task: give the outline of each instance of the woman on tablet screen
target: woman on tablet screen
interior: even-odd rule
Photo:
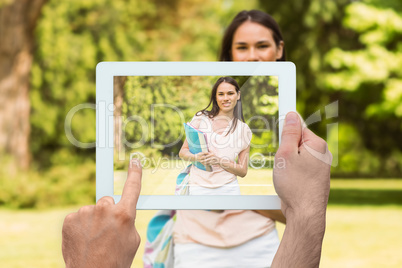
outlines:
[[[212,172],[202,170],[192,165],[189,176],[189,195],[240,195],[240,191],[236,176],[244,177],[247,173],[250,144],[252,134],[250,129],[244,122],[241,101],[241,94],[239,86],[235,79],[228,77],[221,77],[216,82],[212,89],[210,101],[206,108],[196,113],[191,122],[192,126],[202,131],[206,134],[208,145],[208,152],[202,152],[194,155],[190,152],[188,143],[186,139],[179,153],[180,158],[189,161],[197,161],[206,166],[212,166]],[[212,108],[208,109],[212,104]]]
[[[178,211],[174,229],[174,256],[175,267],[269,267],[280,243],[274,221],[286,222],[281,210],[273,211],[255,211],[233,210],[215,212],[211,211]],[[284,41],[277,22],[269,15],[259,10],[241,11],[233,20],[226,30],[222,42],[220,57],[220,61],[285,61]],[[240,151],[243,155],[243,162],[239,161],[241,165],[246,165],[249,147]],[[213,161],[213,156],[209,155],[206,159]],[[248,169],[243,166],[243,171]],[[218,122],[216,128],[219,129]]]

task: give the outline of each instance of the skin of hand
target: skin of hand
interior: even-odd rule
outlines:
[[[286,224],[286,219],[281,210],[253,210],[258,213],[275,221],[282,222],[280,223]]]
[[[225,160],[215,155],[214,153],[210,152],[203,152],[205,153],[200,153],[196,155],[196,159],[204,165],[219,165]]]
[[[199,153],[194,155],[194,160],[197,161],[198,161],[205,165],[206,164],[205,161],[207,158],[209,154],[209,152],[201,152]]]
[[[142,170],[138,159],[133,159],[129,166],[127,180],[125,184],[120,202],[115,205],[113,197],[103,197],[94,205],[81,207],[76,213],[70,214],[65,218],[62,231],[62,249],[63,257],[67,267],[130,267],[136,252],[140,243],[140,237],[135,227],[136,211],[136,206],[140,192],[141,184]]]
[[[238,157],[238,162],[230,161],[229,159],[221,158],[217,156],[213,153],[212,152],[202,153],[202,155],[198,156],[198,153],[196,159],[200,162],[205,165],[218,165],[222,168],[231,173],[237,176],[244,177],[247,175],[248,165],[249,153],[250,147],[247,147],[245,150],[241,151]]]
[[[325,221],[330,185],[330,167],[332,156],[328,149],[327,143],[308,129],[302,126],[301,120],[297,113],[289,112],[286,117],[282,133],[282,139],[281,144],[275,156],[275,162],[273,175],[274,185],[277,193],[281,200],[281,209],[286,218],[287,225],[279,248],[273,262],[272,267],[319,267],[322,243],[325,231]]]
[[[228,159],[221,158],[217,156],[211,152],[201,152],[195,155],[190,152],[189,149],[187,140],[185,140],[181,149],[179,153],[179,157],[187,161],[198,161],[204,165],[218,165],[227,171],[238,176],[242,177],[246,176],[247,172],[248,163],[249,155],[249,147],[242,151],[239,155],[238,159],[238,163],[231,161]]]

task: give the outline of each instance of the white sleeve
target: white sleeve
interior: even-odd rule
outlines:
[[[195,115],[190,122],[190,124],[194,127],[203,131],[208,128],[208,123],[207,125],[208,119],[205,115],[201,114],[202,115]]]
[[[241,150],[243,150],[247,148],[250,145],[252,137],[252,132],[248,125],[244,123],[243,123],[242,140],[242,145],[243,145]]]

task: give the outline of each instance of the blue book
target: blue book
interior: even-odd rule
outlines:
[[[208,147],[206,134],[192,126],[191,125],[190,123],[184,123],[184,126],[187,140],[189,147],[189,149],[192,154],[196,154],[202,152],[209,152]],[[212,167],[208,165],[206,166],[205,166],[199,162],[195,161],[197,162],[192,163],[198,168],[205,171],[212,172]]]

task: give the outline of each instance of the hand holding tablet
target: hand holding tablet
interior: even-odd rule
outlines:
[[[327,204],[330,186],[330,181],[329,181],[332,156],[328,149],[327,143],[307,128],[302,126],[301,119],[296,113],[291,112],[286,116],[285,125],[282,134],[282,144],[277,152],[275,159],[276,163],[273,174],[275,188],[281,200],[281,209],[286,218],[291,217],[293,213],[302,212],[307,218],[312,217],[317,217],[317,212],[324,213]]]
[[[113,198],[109,197],[104,197],[99,200],[96,205],[87,206],[80,208],[78,212],[70,214],[64,220],[62,235],[62,247],[63,257],[67,267],[130,267],[137,250],[140,243],[140,237],[134,225],[136,216],[136,205],[140,194],[142,170],[138,160],[133,159],[129,166],[128,175],[121,200],[118,204],[115,204]]]
[[[276,155],[274,171],[274,182],[275,188],[281,200],[281,209],[286,218],[286,228],[279,248],[276,254],[271,267],[318,267],[320,262],[322,241],[325,231],[326,211],[330,187],[330,171],[332,156],[325,141],[301,124],[301,119],[296,113],[290,112],[286,117],[282,135],[282,143]]]

